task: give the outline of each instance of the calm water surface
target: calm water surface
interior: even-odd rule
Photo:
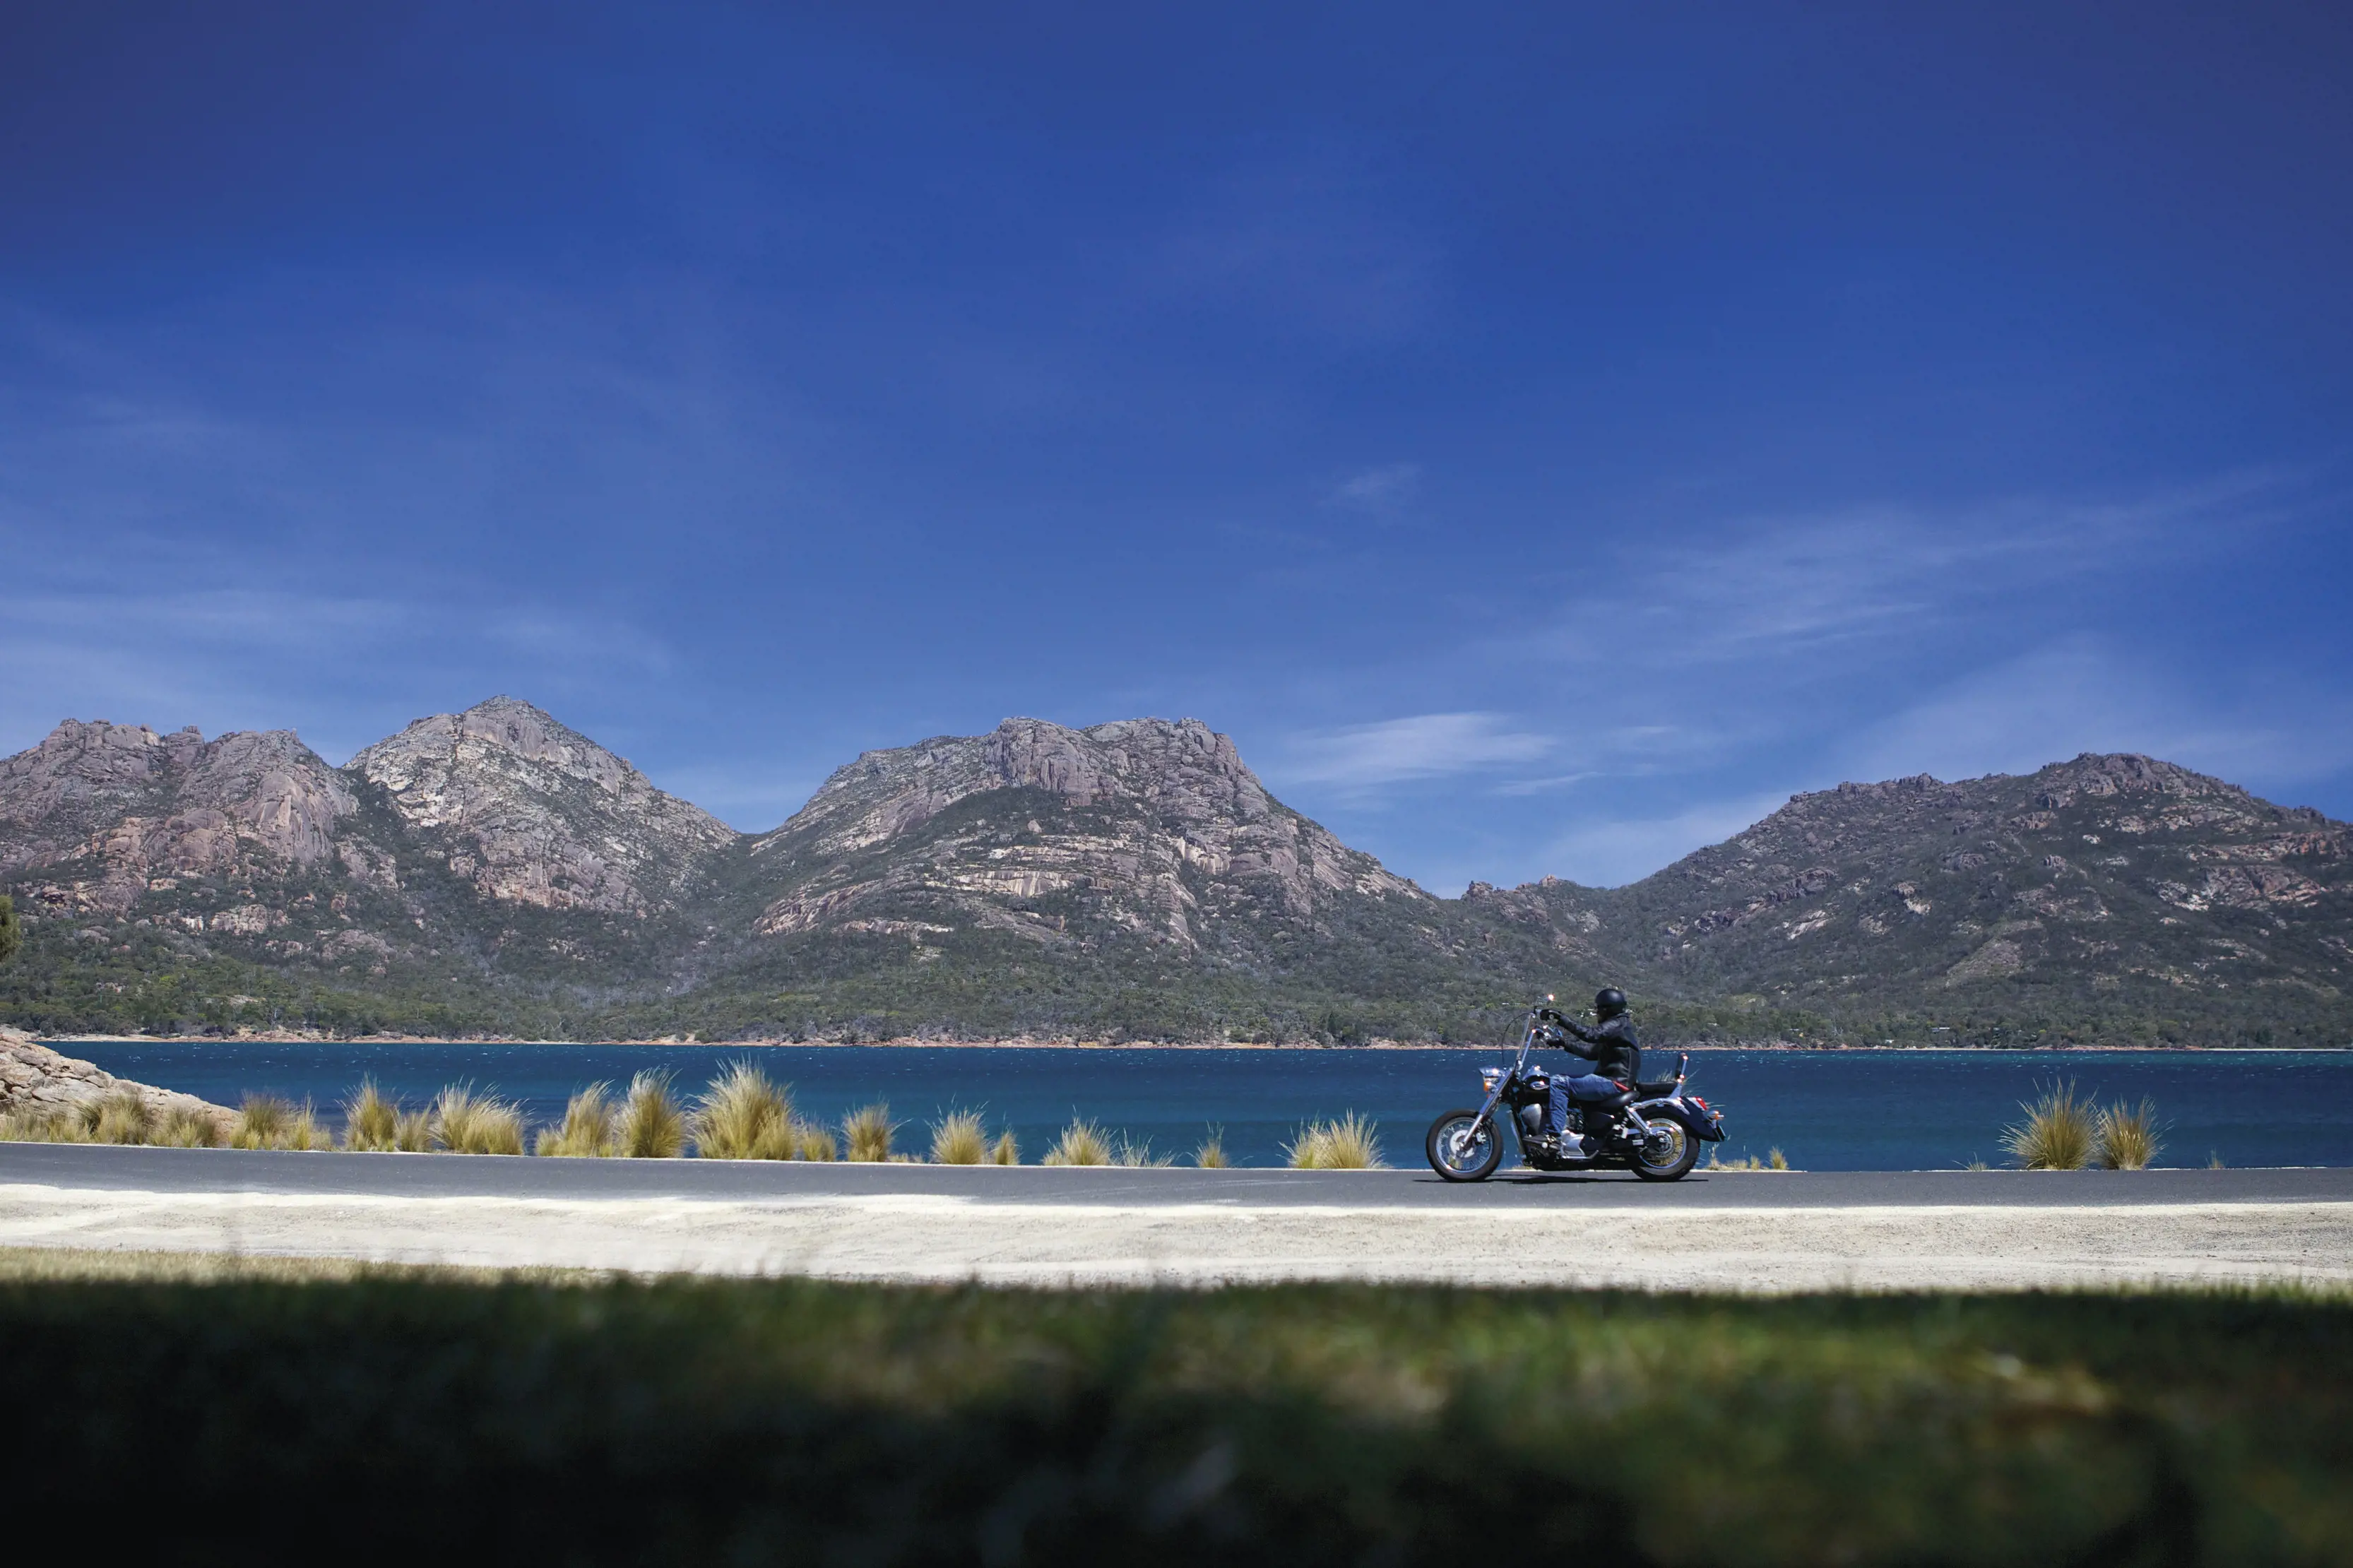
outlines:
[[[748,1058],[791,1088],[802,1115],[833,1121],[852,1107],[881,1100],[904,1122],[900,1146],[921,1151],[927,1123],[946,1109],[980,1109],[993,1130],[1009,1124],[1032,1162],[1076,1114],[1184,1159],[1212,1126],[1237,1163],[1274,1164],[1303,1120],[1356,1110],[1377,1120],[1391,1163],[1419,1163],[1422,1131],[1440,1110],[1477,1103],[1477,1067],[1505,1057],[1493,1049],[1351,1050],[860,1047],[702,1047],[433,1044],[54,1043],[111,1072],[233,1105],[256,1091],[336,1107],[364,1075],[411,1105],[458,1081],[520,1101],[533,1124],[559,1121],[568,1094],[594,1079],[622,1083],[641,1068],[666,1068],[690,1096],[729,1064]],[[1971,1051],[1808,1052],[1694,1051],[1690,1089],[1726,1112],[1728,1156],[1784,1149],[1793,1165],[1811,1170],[1951,1168],[1978,1159],[2002,1163],[1999,1132],[2037,1087],[2064,1078],[2103,1100],[2153,1099],[2168,1128],[2159,1163],[2203,1165],[2216,1153],[2232,1165],[2353,1165],[2353,1052],[2145,1052],[2052,1055]],[[1651,1065],[1662,1071],[1674,1058],[1650,1052]]]

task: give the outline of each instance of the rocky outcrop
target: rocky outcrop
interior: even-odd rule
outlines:
[[[2353,831],[2308,809],[2276,807],[2233,784],[2137,754],[2085,754],[2024,777],[1993,776],[1948,784],[1925,775],[1802,795],[1749,828],[1627,888],[1608,890],[1530,888],[1487,898],[1522,911],[1541,905],[1557,931],[1599,913],[1620,968],[1702,992],[1767,995],[1816,1005],[1936,1005],[1950,993],[1995,999],[2031,986],[2075,998],[2164,990],[2153,1006],[2179,1015],[2182,993],[2251,999],[2285,986],[2333,1007],[2353,988],[2353,971],[2336,942],[2353,925]]]
[[[1012,931],[1046,944],[1120,931],[1198,949],[1219,924],[1249,918],[1312,923],[1336,900],[1429,901],[1422,891],[1273,799],[1225,737],[1198,721],[1131,720],[1079,730],[1017,717],[982,737],[940,737],[912,747],[868,752],[830,777],[800,814],[751,845],[751,855],[779,890],[757,914],[755,931],[775,937],[892,914]]]
[[[33,750],[0,761],[0,873],[40,867],[50,874],[37,901],[66,910],[121,915],[159,882],[204,875],[248,880],[312,865],[332,853],[338,824],[354,809],[348,783],[290,731],[232,732],[208,743],[193,727],[164,735],[147,728],[66,721]]]
[[[335,770],[286,731],[203,736],[69,720],[33,750],[0,761],[0,890],[15,894],[27,940],[0,983],[76,998],[43,1027],[146,1028],[167,1007],[178,1027],[275,1026],[290,1004],[357,1020],[390,1013],[432,1029],[497,1010],[606,1008],[609,1017],[712,1006],[779,1029],[924,1026],[936,992],[1004,1019],[1050,1030],[1076,1017],[1133,1027],[1128,1000],[1192,987],[1182,1027],[1346,1037],[1351,997],[1429,1023],[1425,1005],[1492,1010],[1505,999],[1609,979],[1652,995],[1881,1017],[2058,997],[2079,1015],[2199,1020],[2200,1038],[2230,1038],[2236,1016],[2294,1016],[2299,1039],[2341,1041],[2353,1023],[2353,827],[2144,755],[2085,755],[2022,778],[1905,778],[1801,795],[1757,824],[1625,889],[1588,889],[1554,879],[1438,900],[1272,797],[1227,739],[1197,720],[1130,719],[1077,730],[1033,718],[859,756],[774,833],[743,837],[535,707],[505,697],[417,721]]]
[[[524,702],[500,696],[460,713],[427,717],[355,755],[347,771],[383,788],[405,826],[435,844],[450,869],[491,900],[546,909],[636,914],[675,906],[688,896],[710,857],[733,845],[736,833],[701,809],[659,791],[631,764]]]
[[[195,1097],[114,1077],[86,1061],[66,1057],[15,1029],[0,1026],[0,1112],[70,1110],[91,1105],[126,1090],[138,1096],[158,1119],[175,1111],[191,1111],[206,1116],[226,1128],[233,1113],[227,1109]]]

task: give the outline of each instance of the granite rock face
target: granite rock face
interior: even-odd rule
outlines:
[[[634,766],[528,704],[500,696],[458,714],[424,718],[353,757],[347,771],[385,790],[393,810],[413,836],[436,847],[452,874],[470,883],[488,900],[554,910],[573,910],[636,915],[677,906],[691,895],[711,857],[732,847],[738,835],[710,815],[654,787]]]
[[[2173,1037],[2227,1043],[2285,1018],[2290,1038],[2337,1044],[2353,1037],[2353,828],[2150,757],[2087,755],[2027,775],[1947,783],[1922,776],[1804,794],[1750,828],[1623,889],[1588,889],[1554,879],[1436,900],[1271,796],[1227,739],[1196,720],[1134,719],[1077,730],[1033,719],[860,755],[774,832],[742,836],[530,704],[504,698],[419,721],[333,769],[286,731],[221,736],[73,721],[0,766],[0,889],[16,895],[26,944],[0,977],[15,1016],[63,1030],[322,1027],[413,1033],[501,1026],[518,1032],[880,1033],[930,1028],[1262,1038],[1471,1037],[1543,993],[1611,981],[1663,1007],[1808,1015],[1830,1030],[1944,1033],[1949,1017],[1995,1041],[2020,1018],[2094,1037],[2158,1019]]]
[[[760,935],[783,936],[876,919],[926,922],[939,931],[975,926],[1013,932],[1050,946],[1122,932],[1190,952],[1240,921],[1311,927],[1335,904],[1353,899],[1430,905],[1429,895],[1273,799],[1225,737],[1197,721],[1131,720],[1076,731],[1034,719],[1008,719],[987,736],[938,738],[910,747],[869,752],[834,773],[799,814],[748,847],[751,860],[772,892],[753,922]]]
[[[2161,1016],[2205,1005],[2239,1005],[2256,1016],[2283,991],[2337,1005],[2353,987],[2353,829],[2308,809],[2274,806],[2236,786],[2145,755],[2086,755],[2027,774],[1946,783],[1925,775],[1802,795],[1750,828],[1622,889],[1532,885],[1489,900],[1542,918],[1561,936],[1601,940],[1620,967],[1694,994],[1746,994],[1820,1005],[1962,1010],[2028,986],[2126,1002],[2137,995]]]
[[[124,1090],[135,1093],[159,1118],[175,1110],[191,1110],[208,1116],[225,1128],[233,1114],[229,1110],[192,1096],[109,1075],[90,1062],[63,1056],[20,1031],[0,1025],[0,1111],[70,1110],[96,1102]]]
[[[47,874],[37,900],[72,910],[120,915],[137,904],[153,882],[209,876],[245,881],[317,863],[332,854],[339,824],[354,809],[349,783],[289,731],[236,732],[207,742],[192,728],[162,736],[148,729],[67,721],[35,749],[0,762],[0,874],[38,868]]]

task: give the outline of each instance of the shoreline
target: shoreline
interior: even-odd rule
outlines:
[[[1371,1041],[1357,1045],[1254,1042],[1141,1040],[1116,1041],[1019,1037],[992,1039],[948,1039],[909,1037],[858,1042],[772,1038],[705,1040],[676,1037],[625,1039],[562,1039],[497,1036],[461,1037],[378,1035],[343,1037],[297,1031],[250,1031],[229,1035],[37,1035],[32,1037],[50,1047],[74,1044],[175,1045],[445,1045],[733,1048],[754,1050],[784,1047],[853,1050],[902,1048],[1111,1050],[1177,1049],[1324,1052],[1376,1051],[1496,1051],[1514,1048],[1507,1044]],[[1915,1054],[1936,1051],[1978,1055],[2221,1054],[2303,1054],[2353,1051],[2353,1046],[2057,1045],[1978,1047],[1948,1045],[1894,1046],[1767,1042],[1737,1045],[1668,1043],[1643,1047],[1646,1053],[1748,1051],[1818,1054]]]

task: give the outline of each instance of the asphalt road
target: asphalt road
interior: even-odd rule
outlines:
[[[1695,1173],[1676,1184],[1644,1184],[1621,1172],[1562,1176],[1508,1171],[1483,1184],[1445,1184],[1425,1169],[1365,1172],[954,1166],[676,1160],[638,1161],[230,1151],[0,1142],[0,1184],[168,1194],[246,1193],[287,1195],[596,1200],[661,1198],[788,1203],[885,1195],[953,1196],[992,1205],[1077,1205],[1123,1208],[1228,1205],[1258,1208],[1514,1208],[1683,1211],[1728,1208],[1806,1210],[1934,1205],[2003,1208],[2353,1202],[2353,1168],[2189,1169],[2123,1173],[1948,1172]]]

